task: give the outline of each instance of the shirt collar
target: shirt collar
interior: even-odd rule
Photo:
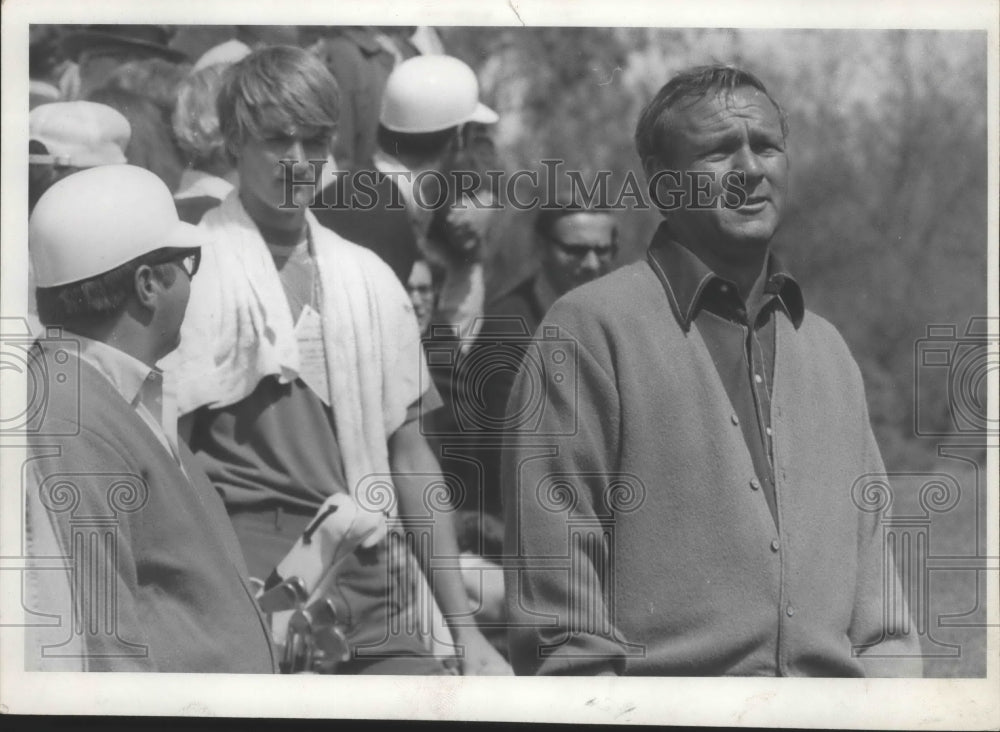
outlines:
[[[162,390],[162,372],[158,369],[148,366],[132,356],[105,343],[78,335],[73,335],[80,341],[80,356],[103,375],[120,395],[132,406],[136,406],[145,389]]]
[[[404,198],[409,201],[412,196],[413,172],[394,156],[378,147],[374,152],[372,158],[374,166],[378,172],[391,177],[393,181],[399,186]]]
[[[82,336],[74,335],[80,342],[80,357],[98,371],[153,430],[158,439],[178,460],[177,418],[176,395],[171,391],[172,384],[165,385],[163,372],[158,368],[148,366],[134,357],[107,344]]]
[[[647,260],[664,287],[674,315],[685,331],[689,329],[697,313],[707,286],[715,280],[727,282],[717,275],[692,252],[672,239],[667,222],[662,222],[659,227],[647,252]],[[797,329],[804,318],[804,300],[800,286],[772,251],[767,259],[767,279],[763,292],[768,295],[775,295],[782,309]]]
[[[400,193],[410,220],[419,238],[426,238],[434,215],[433,209],[419,205],[415,197],[414,188],[416,181],[416,172],[411,170],[394,156],[378,147],[373,155],[373,162],[376,169],[381,173],[388,176],[397,187]]]

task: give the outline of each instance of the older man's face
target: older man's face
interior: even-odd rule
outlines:
[[[674,133],[667,167],[684,174],[687,191],[693,179],[708,191],[693,202],[689,197],[681,209],[667,213],[671,229],[683,244],[686,240],[711,249],[721,257],[738,257],[749,249],[767,247],[781,220],[787,187],[788,163],[779,113],[766,95],[751,87],[741,87],[731,92],[720,92],[673,112],[672,126]],[[735,185],[736,178],[729,178],[728,189],[741,188],[745,193],[746,203],[736,208],[726,206],[725,175],[731,171],[742,174],[743,185]],[[698,209],[691,204],[704,204],[706,200],[715,201],[710,207]],[[691,176],[696,170],[703,174],[696,178]],[[736,198],[730,192],[729,202]]]

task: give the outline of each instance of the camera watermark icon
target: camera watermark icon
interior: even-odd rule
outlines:
[[[918,437],[944,437],[958,435],[978,435],[983,437],[1000,434],[1000,423],[987,414],[987,392],[989,379],[1000,370],[1000,356],[995,348],[1000,324],[995,318],[972,317],[962,332],[955,324],[928,325],[925,337],[915,342],[914,377],[914,430]]]
[[[148,486],[141,476],[130,473],[40,473],[30,460],[25,470],[24,497],[28,559],[32,560],[25,570],[25,583],[34,606],[26,609],[29,616],[58,618],[58,623],[27,622],[26,631],[37,658],[25,657],[26,667],[46,670],[46,661],[75,659],[96,670],[114,670],[117,659],[148,657],[149,647],[122,636],[119,559],[124,539],[120,531],[123,515],[136,513],[146,505],[149,497]],[[57,566],[33,566],[39,560],[60,560]]]
[[[64,334],[60,327],[48,327],[44,336],[36,338],[31,335],[27,322],[21,318],[1,318],[0,323],[0,371],[7,378],[22,374],[26,382],[26,399],[24,408],[8,412],[6,408],[0,408],[0,434],[28,434],[44,436],[74,435],[79,433],[80,393],[80,381],[79,340]],[[54,421],[45,419],[50,407],[58,403],[68,418]]]
[[[519,317],[483,317],[473,327],[481,335],[463,351],[455,348],[452,330],[446,325],[444,333],[437,329],[423,343],[429,370],[433,373],[444,371],[454,385],[454,398],[445,406],[452,412],[449,419],[421,426],[424,434],[432,436],[501,436],[517,433],[528,433],[540,436],[571,436],[577,433],[578,343],[555,326],[543,325],[534,338],[524,319]],[[570,415],[569,420],[554,427],[542,421],[551,388],[558,388],[562,399],[571,401],[564,412]],[[510,395],[510,389],[519,373],[523,386],[515,395]]]
[[[510,627],[539,627],[554,630],[558,636],[550,643],[540,644],[536,649],[539,659],[556,655],[581,659],[602,659],[610,656],[575,646],[573,641],[582,634],[607,639],[617,649],[613,657],[643,658],[647,647],[626,640],[617,628],[616,568],[623,558],[618,548],[617,517],[640,510],[646,501],[647,489],[639,476],[625,473],[561,472],[543,475],[534,486],[536,502],[544,511],[561,516],[565,531],[561,536],[551,537],[560,548],[544,555],[508,551],[504,558],[505,569],[518,595],[516,616],[509,618]],[[520,600],[524,590],[524,579],[533,572],[553,575],[553,580],[570,589],[565,606],[556,614],[541,614],[529,609]],[[585,500],[588,507],[586,511],[577,510]]]
[[[861,511],[878,515],[882,552],[882,636],[871,644],[853,647],[853,654],[869,657],[898,657],[910,655],[926,658],[956,658],[962,655],[962,645],[946,642],[934,637],[934,630],[949,626],[977,627],[975,623],[961,623],[953,621],[970,613],[941,612],[934,614],[931,589],[935,573],[966,571],[980,573],[997,567],[997,558],[984,556],[978,552],[961,555],[934,552],[933,517],[954,511],[963,498],[962,486],[954,475],[942,472],[889,472],[867,474],[857,478],[851,489],[852,500]],[[920,639],[919,654],[908,654],[889,641],[915,633]],[[968,500],[977,501],[978,485]]]

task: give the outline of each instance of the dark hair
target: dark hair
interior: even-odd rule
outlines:
[[[289,46],[270,46],[254,51],[227,69],[217,97],[219,125],[226,148],[231,154],[248,139],[263,139],[268,131],[280,130],[287,134],[297,134],[304,128],[328,129],[332,138],[339,116],[340,92],[336,81],[322,61],[301,48]]]
[[[102,274],[80,281],[53,287],[37,287],[35,295],[39,321],[46,326],[61,326],[73,330],[75,326],[94,324],[108,319],[121,312],[133,292],[135,272],[144,264],[151,266],[154,276],[166,286],[173,285],[178,271],[168,263],[173,255],[179,255],[189,250],[165,248],[143,255]]]
[[[93,91],[87,96],[88,100],[104,104],[120,112],[129,122],[131,134],[125,153],[128,163],[147,169],[159,176],[171,191],[176,190],[185,166],[173,135],[169,120],[160,107],[150,98],[138,93],[118,88],[104,87]]]
[[[771,96],[760,79],[748,71],[730,65],[710,65],[691,68],[681,72],[667,82],[641,112],[635,131],[635,144],[640,160],[644,161],[651,156],[666,159],[666,145],[672,132],[669,123],[669,112],[677,108],[680,102],[686,99],[697,101],[714,92],[731,92],[741,87],[749,87],[759,90],[770,100],[779,114],[783,136],[787,134],[787,121],[784,113],[777,101]]]
[[[377,143],[382,150],[394,156],[414,156],[422,158],[429,158],[439,155],[456,135],[458,130],[457,126],[450,127],[443,130],[425,133],[405,133],[392,131],[380,124],[377,131]]]
[[[30,79],[45,79],[51,75],[62,61],[66,58],[62,51],[61,44],[62,27],[49,25],[33,24],[29,26],[29,57],[28,66]]]
[[[547,239],[553,237],[556,224],[564,217],[575,214],[600,214],[613,216],[612,209],[599,206],[587,206],[577,200],[559,202],[554,207],[547,204],[541,208],[534,222],[534,228],[537,233]],[[612,234],[617,238],[617,221]]]

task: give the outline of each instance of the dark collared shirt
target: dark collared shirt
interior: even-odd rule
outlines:
[[[664,286],[674,315],[686,333],[695,328],[705,342],[733,408],[731,419],[740,426],[756,472],[756,480],[777,526],[777,516],[773,471],[770,410],[774,368],[776,317],[788,317],[797,329],[801,323],[804,313],[804,302],[799,285],[784,269],[773,253],[768,256],[765,285],[755,312],[750,311],[733,283],[717,275],[693,253],[671,238],[668,226],[664,222],[657,231],[647,255],[652,267]]]

